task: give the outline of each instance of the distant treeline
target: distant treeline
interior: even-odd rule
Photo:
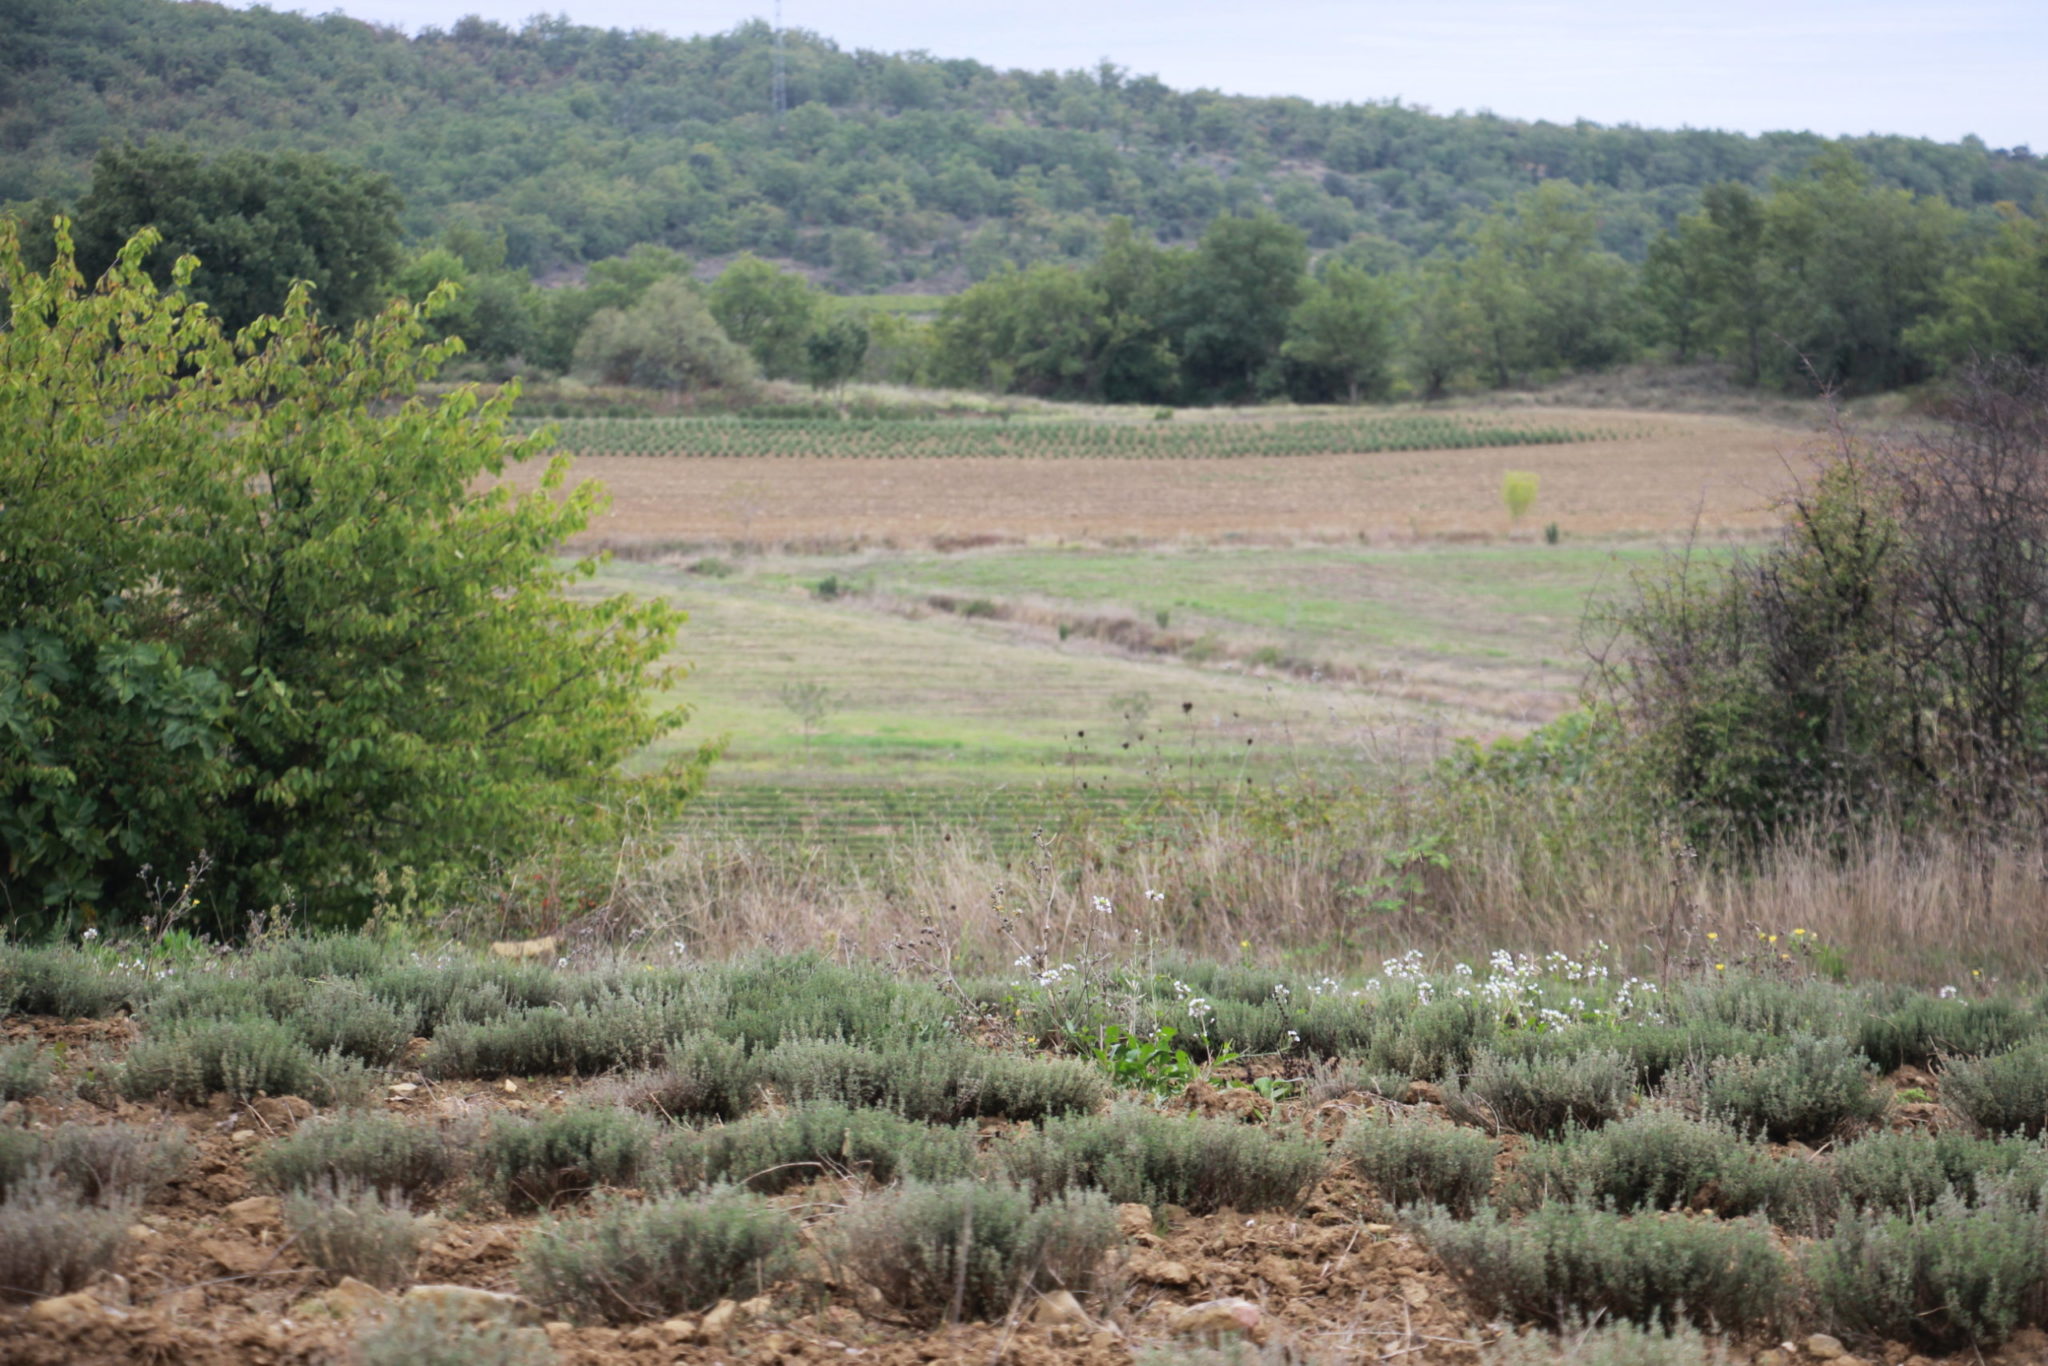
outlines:
[[[641,242],[718,258],[745,250],[799,264],[847,293],[927,278],[951,289],[1011,266],[1098,258],[1113,218],[1127,217],[1140,240],[1193,242],[1219,217],[1271,212],[1320,253],[1365,237],[1400,260],[1467,244],[1471,219],[1546,181],[1580,185],[1598,249],[1636,263],[1709,186],[1732,182],[1760,191],[1834,146],[1871,174],[1871,185],[1946,199],[1989,237],[2000,201],[2038,214],[2048,202],[2048,168],[2028,151],[1893,137],[1850,139],[1528,123],[1486,114],[1442,116],[1394,102],[1339,105],[1178,90],[1106,63],[1089,72],[1001,71],[974,61],[842,50],[815,33],[788,33],[788,113],[771,108],[771,31],[761,23],[689,40],[602,30],[540,17],[515,30],[474,18],[412,37],[357,21],[171,0],[0,0],[0,203],[77,199],[100,149],[161,134],[212,150],[320,153],[390,179],[405,241],[427,243],[452,226],[504,241],[503,265],[540,270],[619,256]]]

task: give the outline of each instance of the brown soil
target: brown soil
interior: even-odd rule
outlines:
[[[662,1324],[615,1329],[546,1324],[563,1366],[642,1366],[739,1362],[850,1363],[873,1366],[956,1361],[1018,1366],[1120,1366],[1148,1346],[1178,1348],[1172,1321],[1190,1305],[1235,1296],[1261,1307],[1255,1339],[1276,1349],[1269,1361],[1475,1363],[1506,1327],[1476,1313],[1442,1266],[1408,1234],[1387,1222],[1371,1189],[1340,1169],[1321,1183],[1299,1210],[1248,1216],[1228,1211],[1201,1217],[1125,1205],[1118,1215],[1129,1239],[1114,1288],[1081,1324],[976,1324],[930,1333],[908,1331],[873,1316],[849,1291],[813,1280],[776,1287],[766,1308],[720,1343],[676,1342]],[[111,1366],[115,1363],[178,1363],[182,1366],[268,1366],[344,1362],[357,1328],[376,1319],[341,1317],[316,1300],[326,1281],[296,1254],[274,1208],[230,1207],[256,1194],[247,1161],[269,1134],[286,1131],[312,1108],[284,1098],[239,1106],[218,1098],[208,1107],[170,1111],[121,1103],[107,1108],[77,1099],[30,1101],[11,1118],[34,1125],[76,1122],[174,1123],[188,1129],[198,1154],[181,1178],[142,1210],[116,1277],[91,1288],[105,1308],[71,1322],[46,1321],[25,1307],[0,1307],[0,1366]],[[513,1292],[518,1248],[533,1219],[502,1216],[451,1189],[439,1208],[440,1228],[421,1265],[418,1280]],[[534,1081],[417,1089],[385,1103],[424,1120],[476,1120],[496,1109],[546,1108],[574,1091],[570,1081]],[[1197,1085],[1179,1107],[1294,1127],[1333,1140],[1353,1113],[1380,1101],[1357,1094],[1315,1105],[1295,1101],[1266,1117],[1252,1095]],[[829,1181],[783,1198],[795,1218],[811,1220],[852,1193]],[[80,1025],[7,1020],[9,1037],[77,1038]],[[2048,1339],[2025,1334],[1992,1361],[2016,1366]],[[1755,1361],[1771,1344],[1736,1344],[1735,1361]],[[1901,1123],[1928,1123],[1935,1107],[1914,1105]],[[1925,1083],[1924,1074],[1900,1073],[1893,1085]],[[1908,1354],[1895,1346],[1881,1358],[1897,1366]]]
[[[982,458],[870,460],[586,456],[574,462],[574,476],[599,480],[612,491],[612,509],[594,522],[584,541],[611,544],[739,540],[790,543],[868,539],[913,544],[975,536],[1110,541],[1122,538],[1332,537],[1386,540],[1501,536],[1509,530],[1499,491],[1505,471],[1531,469],[1542,481],[1533,523],[1556,522],[1573,536],[1677,533],[1695,525],[1710,533],[1759,530],[1776,524],[1772,501],[1792,485],[1810,438],[1797,429],[1752,418],[1659,413],[1634,423],[1651,433],[1638,438],[1547,446],[1360,455],[1178,460]],[[507,476],[520,487],[533,487],[541,471],[526,465]],[[1618,422],[1615,412],[1559,412],[1594,424]]]

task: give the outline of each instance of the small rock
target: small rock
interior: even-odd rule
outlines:
[[[332,1310],[342,1316],[352,1316],[383,1308],[391,1298],[385,1292],[354,1277],[345,1277],[336,1285],[318,1297]]]
[[[32,1319],[66,1328],[80,1328],[103,1317],[103,1307],[91,1293],[80,1291],[75,1293],[37,1300],[29,1307],[28,1316]]]
[[[1032,1322],[1042,1328],[1091,1326],[1091,1321],[1074,1295],[1065,1289],[1042,1296],[1032,1315]]]
[[[230,1136],[231,1142],[240,1146],[245,1146],[255,1143],[259,1136],[254,1129],[245,1128],[234,1130]]]
[[[229,1222],[239,1228],[252,1232],[278,1226],[281,1221],[281,1201],[275,1196],[256,1196],[233,1202],[225,1207],[224,1212]]]
[[[161,1236],[156,1229],[152,1228],[145,1224],[138,1223],[128,1226],[127,1235],[130,1239],[138,1241],[147,1241]]]
[[[1405,1102],[1412,1105],[1429,1104],[1441,1105],[1444,1101],[1441,1089],[1433,1083],[1422,1081],[1412,1081],[1408,1087]]]
[[[566,1321],[556,1320],[546,1322],[543,1326],[543,1330],[552,1342],[556,1342],[574,1333],[574,1325]]]
[[[200,1240],[195,1246],[198,1251],[211,1259],[230,1275],[252,1275],[269,1267],[275,1255],[271,1250],[243,1242],[222,1238]]]
[[[698,1325],[695,1320],[687,1317],[676,1317],[665,1321],[659,1325],[659,1331],[671,1345],[685,1345],[696,1340],[698,1333]]]
[[[1207,1335],[1212,1336],[1232,1335],[1249,1336],[1257,1332],[1262,1322],[1262,1312],[1256,1304],[1240,1298],[1230,1297],[1205,1302],[1189,1307],[1175,1316],[1169,1329],[1173,1334],[1183,1336]]]
[[[636,1351],[653,1349],[659,1345],[659,1340],[653,1328],[642,1326],[627,1331],[619,1338],[619,1346],[625,1349]]]
[[[700,1336],[706,1343],[714,1343],[722,1340],[740,1325],[742,1318],[740,1306],[731,1300],[721,1300],[704,1316],[700,1328]]]
[[[1112,1326],[1106,1326],[1097,1330],[1090,1338],[1090,1346],[1097,1354],[1110,1354],[1122,1345],[1122,1337]]]
[[[1828,1334],[1817,1333],[1808,1337],[1803,1344],[1807,1354],[1819,1360],[1827,1361],[1842,1358],[1847,1351],[1839,1340]]]
[[[260,1097],[251,1104],[252,1111],[262,1120],[276,1130],[289,1130],[314,1113],[314,1108],[311,1103],[297,1096]]]
[[[409,1082],[399,1082],[388,1087],[388,1094],[391,1099],[398,1100],[403,1100],[417,1093],[420,1088],[417,1084]]]
[[[799,1348],[799,1341],[788,1333],[776,1332],[767,1335],[762,1341],[762,1346],[769,1355],[779,1357]]]
[[[1117,1223],[1120,1231],[1126,1238],[1136,1239],[1153,1234],[1155,1227],[1152,1211],[1148,1206],[1137,1203],[1126,1203],[1118,1206],[1116,1212]]]
[[[129,1283],[125,1277],[117,1273],[103,1271],[93,1278],[86,1291],[104,1306],[129,1307],[132,1302]]]
[[[515,960],[553,957],[557,956],[560,941],[555,935],[540,938],[518,941],[500,941],[491,944],[490,951],[496,956]]]
[[[742,1322],[752,1321],[764,1318],[773,1308],[772,1300],[769,1296],[761,1295],[740,1303],[738,1307]]]
[[[437,1311],[465,1323],[508,1322],[523,1327],[541,1322],[537,1309],[519,1296],[458,1285],[413,1285],[403,1296],[405,1303]]]
[[[514,1095],[518,1094],[519,1090],[517,1083],[509,1079],[505,1079],[502,1084],[502,1088],[505,1093],[509,1095]]]
[[[1368,1223],[1363,1226],[1365,1232],[1374,1236],[1382,1237],[1390,1235],[1396,1232],[1396,1226],[1382,1223]]]
[[[1398,1289],[1399,1297],[1412,1308],[1420,1308],[1426,1305],[1431,1298],[1429,1289],[1418,1282],[1410,1280],[1402,1282]]]
[[[1153,1283],[1177,1288],[1186,1287],[1194,1282],[1194,1275],[1185,1264],[1170,1259],[1143,1263],[1133,1268],[1133,1274],[1139,1279]]]

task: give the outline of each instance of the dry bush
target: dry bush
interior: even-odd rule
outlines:
[[[727,1188],[689,1197],[672,1197],[641,1204],[612,1204],[589,1218],[548,1221],[526,1243],[519,1279],[525,1293],[545,1309],[586,1321],[620,1323],[704,1311],[722,1299],[755,1296],[792,1269],[799,1235],[791,1218],[758,1196]]]
[[[47,1177],[34,1177],[11,1185],[0,1200],[0,1302],[17,1302],[79,1290],[98,1272],[114,1266],[135,1211],[127,1204],[92,1205]]]
[[[353,1183],[329,1181],[285,1196],[282,1215],[301,1255],[335,1281],[348,1276],[382,1288],[394,1288],[412,1281],[429,1225],[413,1213],[401,1196],[384,1194]]]

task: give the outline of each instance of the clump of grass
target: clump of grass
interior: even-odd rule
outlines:
[[[97,1205],[136,1204],[147,1199],[182,1170],[192,1150],[183,1133],[174,1129],[149,1129],[123,1124],[93,1125],[67,1123],[45,1133],[0,1126],[0,1196],[22,1184],[44,1179],[56,1181],[68,1194]]]
[[[799,1238],[792,1220],[760,1198],[731,1188],[693,1196],[664,1198],[643,1204],[612,1204],[589,1218],[551,1221],[535,1231],[524,1249],[518,1281],[525,1294],[544,1308],[583,1321],[619,1323],[705,1310],[721,1299],[751,1297],[791,1270]]]
[[[1073,1192],[1035,1206],[1029,1192],[1005,1182],[962,1180],[940,1185],[913,1183],[862,1201],[838,1219],[829,1254],[847,1277],[867,1283],[908,1323],[926,1328],[947,1321],[999,1319],[1008,1313],[1028,1291],[1064,1288],[1083,1295],[1093,1289],[1098,1267],[1120,1238],[1113,1209],[1098,1192]]]
[[[1433,1122],[1404,1114],[1356,1119],[1347,1126],[1335,1152],[1371,1183],[1388,1205],[1396,1208],[1424,1204],[1442,1205],[1460,1216],[1468,1215],[1484,1199],[1492,1184],[1497,1143],[1474,1129]]]
[[[2040,1213],[2023,1202],[1993,1192],[1972,1208],[1951,1190],[1929,1207],[1910,1214],[1846,1212],[1832,1235],[1809,1248],[1804,1267],[1822,1311],[1839,1329],[1917,1343],[1936,1352],[1995,1346],[2021,1327],[2048,1324],[2048,1239],[2043,1239]]]
[[[760,1083],[760,1070],[740,1043],[708,1034],[698,1034],[670,1043],[661,1069],[626,1080],[622,1087],[631,1104],[673,1120],[700,1119],[736,1120],[751,1107]]]
[[[44,1174],[13,1183],[0,1200],[0,1302],[19,1302],[77,1291],[99,1272],[113,1267],[134,1212],[126,1203],[93,1205]]]
[[[2048,1127],[2048,1042],[2027,1045],[1999,1056],[1945,1063],[1941,1072],[1942,1102],[1985,1134],[2039,1138]]]
[[[365,1330],[357,1337],[354,1359],[356,1366],[554,1366],[557,1357],[546,1334],[538,1328],[517,1328],[502,1322],[473,1322],[464,1320],[440,1306],[402,1302],[387,1322]]]
[[[2041,1021],[2014,1001],[2003,997],[1984,1000],[1946,999],[1915,993],[1893,1008],[1865,1019],[1858,1040],[1862,1052],[1882,1071],[1889,1072],[1903,1065],[1925,1066],[1941,1056],[1981,1057],[2006,1052],[2041,1032]]]
[[[787,1040],[760,1058],[761,1075],[793,1099],[833,1101],[852,1106],[885,1106],[910,1118],[945,1124],[972,1117],[1031,1121],[1048,1116],[1093,1111],[1108,1098],[1109,1088],[1097,1070],[1073,1059],[1030,1059],[964,1043],[915,1045],[899,1043],[877,1048],[834,1040]]]
[[[440,1128],[377,1111],[320,1117],[304,1123],[290,1135],[267,1144],[251,1161],[251,1172],[274,1189],[287,1192],[310,1190],[324,1183],[349,1183],[391,1198],[402,1198],[417,1204],[426,1193],[453,1177],[456,1165],[454,1148]]]
[[[146,998],[150,984],[146,976],[111,973],[90,957],[66,946],[29,947],[16,945],[0,945],[0,1015],[11,1014],[52,1016],[64,1018],[105,1018]]]
[[[1875,1121],[1885,1113],[1887,1101],[1875,1085],[1870,1064],[1844,1038],[1833,1036],[1798,1035],[1781,1051],[1756,1059],[1726,1058],[1708,1064],[1701,1100],[1707,1112],[1727,1119],[1745,1131],[1762,1133],[1775,1141],[1815,1141],[1835,1135],[1846,1123]]]
[[[1605,1366],[1736,1366],[1737,1359],[1725,1344],[1711,1341],[1689,1325],[1679,1324],[1669,1332],[1624,1322],[1573,1328],[1556,1335],[1539,1331],[1501,1340],[1480,1355],[1482,1366]]]
[[[1303,1097],[1313,1103],[1336,1100],[1355,1093],[1400,1101],[1408,1092],[1411,1079],[1400,1073],[1371,1067],[1354,1060],[1339,1058],[1328,1061],[1318,1060],[1312,1065],[1302,1090]]]
[[[1292,1206],[1324,1169],[1328,1157],[1320,1143],[1234,1122],[1164,1114],[1136,1105],[1119,1105],[1102,1114],[1048,1120],[1039,1128],[1016,1135],[999,1150],[998,1161],[1006,1171],[1045,1199],[1076,1189],[1099,1189],[1117,1203],[1176,1204],[1196,1214],[1227,1208],[1248,1211]]]
[[[1552,1136],[1569,1126],[1595,1128],[1625,1113],[1634,1089],[1635,1067],[1625,1056],[1610,1049],[1575,1054],[1516,1058],[1490,1051],[1480,1053],[1463,1085],[1445,1094],[1445,1108],[1454,1118],[1486,1127],[1490,1131]]]
[[[1768,1212],[1779,1220],[1811,1214],[1831,1201],[1825,1172],[1810,1162],[1775,1156],[1742,1136],[1724,1121],[1693,1119],[1667,1106],[1651,1106],[1596,1131],[1568,1130],[1555,1141],[1531,1144],[1522,1151],[1503,1204],[1526,1209],[1551,1199],[1627,1211],[1657,1211],[1690,1208],[1707,1209],[1726,1217]]]
[[[751,1052],[771,1049],[784,1040],[838,1038],[872,1046],[899,1040],[935,1040],[949,1036],[954,1004],[933,986],[895,978],[880,969],[834,964],[813,954],[748,960],[722,970],[719,985],[722,995],[716,1029],[721,1035],[745,1043]]]
[[[41,1095],[50,1088],[53,1077],[52,1068],[40,1049],[33,1042],[0,1047],[0,1103],[25,1099]]]
[[[1950,1131],[1931,1135],[1879,1132],[1837,1150],[1831,1165],[1839,1195],[1856,1209],[1903,1213],[1930,1209],[1951,1189],[1965,1204],[1976,1204],[1992,1189],[2006,1190],[2025,1203],[2038,1204],[2041,1187],[2048,1184],[2048,1153],[2038,1143],[2013,1139],[1984,1139]]]
[[[1463,1222],[1441,1212],[1424,1218],[1419,1225],[1429,1244],[1483,1310],[1559,1324],[1608,1318],[1668,1328],[1682,1318],[1703,1329],[1719,1324],[1767,1327],[1779,1320],[1790,1293],[1789,1268],[1773,1245],[1767,1226],[1754,1220],[1721,1221],[1662,1215],[1630,1216],[1568,1204],[1545,1204],[1511,1223],[1489,1208]]]
[[[533,1118],[505,1115],[494,1120],[475,1153],[475,1174],[509,1210],[550,1209],[563,1200],[581,1197],[599,1186],[630,1186],[655,1169],[660,1123],[637,1113],[582,1107]]]
[[[116,1089],[128,1099],[139,1100],[164,1095],[195,1104],[220,1091],[242,1100],[261,1092],[273,1095],[295,1095],[321,1103],[343,1103],[362,1098],[371,1086],[370,1076],[359,1061],[339,1053],[314,1054],[285,1026],[271,1019],[249,1017],[178,1024],[159,1037],[147,1038],[130,1049],[115,1075]]]
[[[350,1276],[387,1290],[412,1281],[428,1227],[401,1199],[346,1182],[323,1182],[288,1194],[283,1201],[283,1218],[302,1256],[334,1280]]]
[[[971,1126],[936,1127],[913,1121],[891,1112],[828,1103],[800,1106],[784,1113],[753,1115],[728,1125],[677,1132],[669,1143],[668,1162],[676,1184],[737,1183],[768,1194],[833,1173],[856,1174],[884,1184],[905,1177],[933,1181],[968,1175],[974,1170],[976,1130]]]

